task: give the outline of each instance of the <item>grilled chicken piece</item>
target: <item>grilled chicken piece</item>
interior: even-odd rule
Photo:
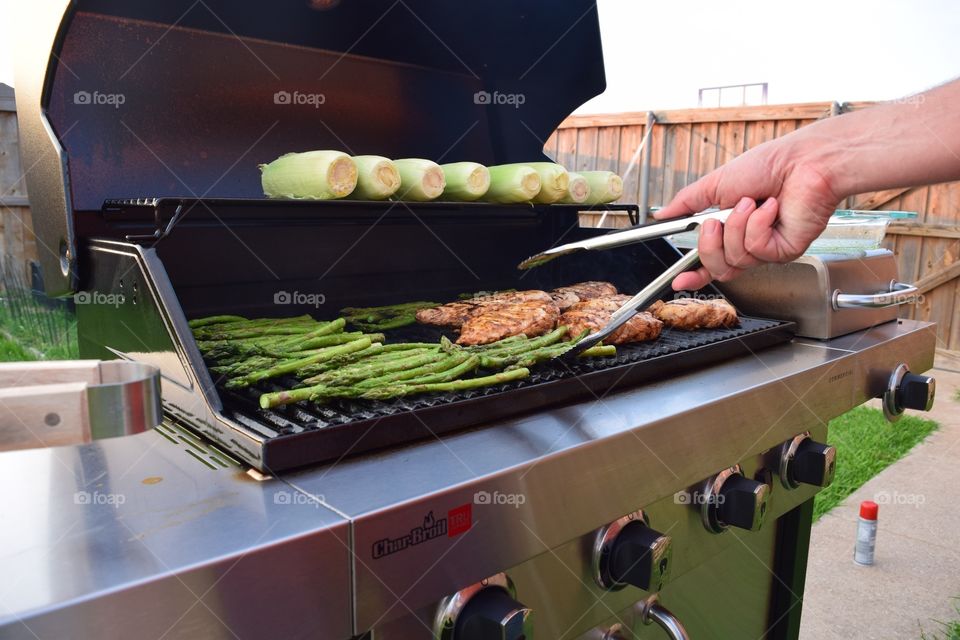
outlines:
[[[584,301],[575,304],[560,316],[559,324],[569,327],[568,335],[576,336],[586,330],[593,334],[606,326],[614,312],[632,297],[625,295],[613,295]],[[607,344],[622,344],[656,339],[660,334],[663,323],[648,312],[640,312],[629,320],[603,342]]]
[[[416,314],[417,321],[423,324],[440,326],[459,327],[475,314],[494,310],[518,303],[536,301],[543,303],[553,302],[550,294],[539,290],[518,291],[503,292],[450,303],[437,307],[419,310]]]
[[[615,295],[618,293],[616,288],[613,284],[602,281],[587,281],[563,287],[558,287],[549,293],[562,312],[580,302],[601,297]]]
[[[456,343],[463,345],[476,345],[487,344],[507,337],[523,334],[529,337],[539,336],[553,329],[560,315],[559,308],[551,301],[533,300],[509,304],[503,303],[485,309],[475,314],[463,323],[460,336]]]
[[[707,328],[734,327],[738,322],[737,311],[727,300],[716,299],[680,298],[675,300],[665,302],[659,301],[650,307],[649,311],[669,327],[688,330]]]

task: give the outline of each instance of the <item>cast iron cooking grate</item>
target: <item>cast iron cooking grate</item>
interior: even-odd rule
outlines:
[[[662,378],[696,366],[718,361],[789,339],[793,332],[793,323],[741,316],[739,326],[728,329],[704,329],[696,331],[667,330],[654,342],[617,346],[617,356],[585,360],[575,363],[543,363],[536,366],[527,379],[484,388],[455,393],[430,394],[384,401],[338,399],[324,404],[300,403],[269,410],[260,409],[258,400],[262,393],[291,388],[300,384],[294,377],[281,378],[242,390],[229,390],[218,384],[224,416],[268,439],[320,431],[356,423],[364,423],[457,403],[476,405],[475,401],[507,392],[514,394],[520,389],[531,388],[580,376],[585,383],[582,387],[600,393],[624,380],[634,385],[643,379]],[[437,340],[440,334],[431,328],[414,327],[405,330],[390,332],[389,341]],[[548,401],[539,404],[557,403],[569,399],[567,393],[546,393]],[[481,421],[483,416],[461,416],[465,426]],[[592,375],[600,372],[614,372],[613,378]]]

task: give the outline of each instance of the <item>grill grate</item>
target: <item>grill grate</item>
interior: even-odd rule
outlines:
[[[432,394],[382,401],[360,400],[338,400],[323,404],[300,403],[269,410],[260,409],[258,401],[260,394],[298,386],[298,380],[290,376],[241,390],[218,388],[224,407],[224,415],[269,439],[320,432],[335,427],[364,424],[365,430],[370,422],[438,407],[479,400],[499,394],[580,377],[590,389],[597,393],[604,392],[617,381],[628,378],[633,385],[643,378],[662,377],[673,371],[703,363],[706,354],[711,362],[730,357],[732,348],[737,353],[788,339],[792,331],[792,323],[745,317],[741,317],[739,326],[731,329],[707,329],[695,331],[665,330],[659,339],[652,342],[618,346],[615,357],[590,359],[575,363],[543,363],[534,367],[528,379],[457,393]],[[432,328],[419,326],[388,333],[388,341],[437,341],[441,333]],[[553,404],[569,398],[567,394],[550,394]],[[591,380],[600,372],[614,373],[612,380],[607,377]],[[640,365],[656,361],[656,366],[637,371]],[[691,351],[703,351],[698,359],[688,358]],[[751,337],[765,337],[763,341],[747,341]],[[476,420],[465,419],[462,426],[482,420]],[[668,360],[673,367],[665,369]],[[725,344],[727,349],[715,348]],[[626,367],[632,369],[627,377]]]

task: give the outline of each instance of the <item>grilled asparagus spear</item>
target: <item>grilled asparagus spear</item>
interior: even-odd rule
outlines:
[[[345,344],[327,348],[307,358],[285,361],[269,368],[255,371],[238,378],[232,379],[225,384],[229,388],[241,388],[262,380],[290,373],[309,365],[331,359],[341,355],[365,349],[371,346],[370,339],[365,337]]]

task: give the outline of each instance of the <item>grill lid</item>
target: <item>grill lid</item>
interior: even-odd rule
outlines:
[[[543,142],[563,118],[605,87],[597,12],[593,1],[518,0],[507,3],[456,3],[443,0],[287,0],[266,4],[223,0],[134,3],[111,0],[47,0],[23,4],[17,82],[25,167],[37,165],[27,176],[38,240],[50,250],[42,252],[47,288],[54,294],[72,289],[76,243],[73,213],[98,211],[106,199],[170,195],[202,197],[262,197],[257,166],[287,151],[337,147],[356,154],[376,153],[393,157],[421,156],[448,162],[470,159],[489,164],[543,158]]]

